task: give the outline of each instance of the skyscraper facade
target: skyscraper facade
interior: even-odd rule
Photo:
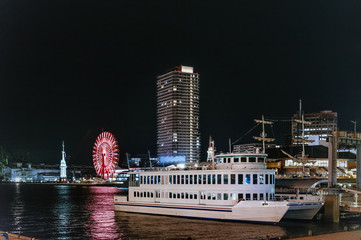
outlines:
[[[157,147],[158,157],[161,162],[199,162],[200,158],[200,142],[199,119],[199,74],[193,72],[193,67],[180,66],[174,68],[163,74],[157,77]]]
[[[329,110],[325,110],[318,113],[304,113],[304,120],[312,124],[304,126],[304,131],[305,137],[309,140],[315,141],[311,143],[307,143],[307,145],[327,145],[327,141],[328,137],[332,136],[332,132],[337,130],[337,124],[338,120],[337,113]],[[299,114],[294,114],[292,121],[292,139],[297,139],[301,138],[302,130],[302,125],[295,122],[294,119],[300,119]],[[295,144],[301,144],[300,142]]]

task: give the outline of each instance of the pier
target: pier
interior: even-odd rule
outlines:
[[[329,144],[328,159],[329,163],[328,167],[329,171],[328,176],[328,189],[324,190],[328,193],[325,197],[325,220],[332,222],[339,222],[340,216],[339,208],[340,204],[340,199],[339,195],[341,190],[337,186],[337,176],[336,172],[337,166],[337,151],[338,145],[349,146],[356,146],[357,151],[356,160],[357,175],[356,178],[356,188],[359,189],[361,188],[361,141],[360,134],[354,133],[350,133],[344,132],[336,131],[332,133],[332,137],[329,137]],[[355,191],[357,197],[357,192],[360,191]],[[346,191],[352,191],[351,189]]]
[[[24,240],[38,240],[38,239],[30,237],[24,236],[18,235],[20,234],[15,234],[2,231],[0,231],[0,240],[19,240],[17,239]]]
[[[335,233],[325,234],[320,235],[303,237],[297,238],[293,238],[291,239],[298,240],[338,240],[342,239],[353,240],[360,240],[361,238],[361,230],[356,230],[358,231],[339,232]]]

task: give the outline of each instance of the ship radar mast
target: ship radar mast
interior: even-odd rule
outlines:
[[[214,168],[214,155],[215,149],[214,144],[214,140],[212,140],[211,135],[209,141],[209,146],[207,152],[207,162],[212,162],[213,170]]]

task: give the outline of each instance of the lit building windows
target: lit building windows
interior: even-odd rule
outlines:
[[[157,77],[157,136],[157,147],[158,157],[167,156],[184,156],[187,162],[198,162],[200,159],[200,145],[199,118],[199,75],[193,72],[193,67],[180,66],[164,74]],[[178,135],[172,135],[175,131]]]

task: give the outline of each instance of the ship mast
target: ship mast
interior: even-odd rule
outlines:
[[[315,141],[313,140],[309,140],[305,138],[304,131],[304,126],[306,125],[310,125],[313,123],[304,120],[304,114],[302,114],[302,119],[300,120],[297,119],[293,120],[297,123],[303,124],[302,125],[302,136],[301,138],[293,139],[295,143],[296,142],[301,142],[302,144],[301,163],[302,161],[303,166],[303,170],[304,172],[305,156],[305,143],[311,143]]]
[[[274,123],[270,121],[265,121],[264,119],[264,115],[262,115],[262,120],[259,120],[255,119],[254,121],[259,124],[262,124],[262,130],[261,137],[253,137],[255,140],[262,141],[263,149],[262,148],[262,153],[265,153],[265,142],[272,142],[276,139],[270,138],[266,138],[267,134],[265,132],[265,124],[269,124],[270,125]]]

